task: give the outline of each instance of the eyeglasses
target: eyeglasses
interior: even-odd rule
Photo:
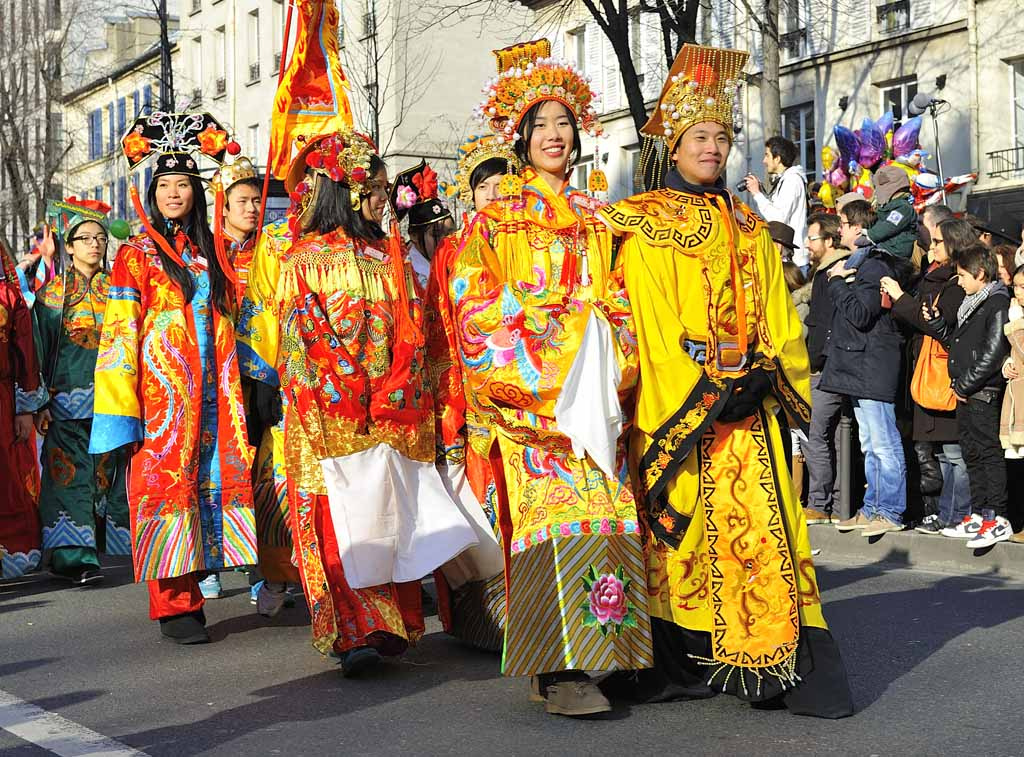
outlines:
[[[806,240],[810,242],[817,241],[827,238],[825,236],[819,235],[815,235],[813,236],[808,236],[807,235]]]
[[[105,235],[83,235],[72,238],[68,240],[71,243],[82,242],[89,246],[96,244],[101,247],[105,247],[108,242],[108,237]]]

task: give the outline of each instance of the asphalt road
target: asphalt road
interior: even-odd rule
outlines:
[[[1020,680],[1024,618],[1024,583],[870,567],[818,566],[827,614],[848,666],[858,713],[842,722],[795,717],[784,711],[758,711],[732,698],[620,708],[599,720],[582,721],[547,715],[541,705],[528,703],[526,680],[501,678],[496,657],[468,649],[441,633],[435,617],[430,619],[426,639],[399,662],[391,663],[369,680],[345,680],[333,661],[311,649],[305,607],[285,611],[273,622],[258,617],[250,604],[244,575],[224,574],[228,597],[206,604],[214,644],[186,649],[160,640],[157,626],[147,619],[145,590],[130,581],[127,565],[107,567],[103,588],[67,589],[43,576],[0,584],[0,690],[155,757],[159,755],[561,754],[628,755],[658,752],[691,755],[1024,755],[1024,692]],[[21,757],[48,753],[0,729],[0,754]]]

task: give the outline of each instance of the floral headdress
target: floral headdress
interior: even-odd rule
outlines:
[[[493,158],[499,158],[505,161],[508,167],[508,173],[515,173],[519,168],[519,164],[509,142],[499,141],[493,134],[483,136],[470,136],[464,144],[458,149],[457,168],[455,176],[457,189],[462,203],[467,206],[472,206],[473,200],[473,192],[470,181],[473,172],[479,165]]]
[[[361,196],[369,193],[370,168],[372,156],[377,152],[371,138],[347,128],[332,133],[307,139],[300,137],[298,141],[306,143],[294,159],[285,180],[285,186],[291,200],[289,211],[290,223],[293,234],[304,225],[312,211],[318,191],[322,183],[317,179],[321,176],[349,186],[353,208],[358,208]],[[313,176],[307,175],[311,169]]]
[[[122,150],[132,171],[137,170],[150,159],[155,157],[154,176],[165,174],[179,174],[200,177],[200,170],[197,154],[206,156],[218,164],[223,162],[225,153],[237,154],[240,148],[236,142],[231,141],[227,132],[209,113],[172,113],[154,112],[135,119],[128,131],[121,139]]]
[[[563,103],[574,116],[580,129],[596,137],[603,131],[596,115],[595,105],[600,96],[591,87],[589,78],[577,71],[568,63],[550,57],[550,42],[546,39],[540,39],[495,51],[499,75],[484,86],[485,99],[475,111],[476,116],[491,128],[499,141],[514,142],[518,137],[517,130],[527,111],[538,102],[553,100]]]
[[[451,218],[451,213],[438,197],[438,181],[436,172],[423,160],[419,164],[396,175],[391,192],[391,201],[400,220],[408,216],[410,228],[426,225]]]

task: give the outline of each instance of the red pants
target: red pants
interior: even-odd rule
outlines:
[[[150,619],[155,620],[198,611],[203,608],[204,600],[198,583],[198,579],[193,572],[179,577],[151,580],[146,582],[149,593]]]

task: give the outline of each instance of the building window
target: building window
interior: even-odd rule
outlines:
[[[797,146],[799,164],[803,167],[806,179],[810,181],[814,179],[817,169],[817,153],[814,114],[814,106],[813,102],[782,109],[783,135]]]
[[[89,146],[88,150],[89,160],[94,160],[98,158],[102,155],[102,147],[103,143],[102,134],[102,112],[99,108],[91,112],[89,116]]]
[[[127,181],[125,177],[121,177],[118,181],[117,190],[117,203],[116,207],[119,218],[124,218],[126,215],[126,209]]]
[[[107,153],[111,155],[114,151],[116,138],[115,133],[115,120],[114,103],[107,104],[108,129]]]
[[[283,0],[273,0],[271,7],[272,42],[273,46],[274,62],[273,68],[275,73],[279,70],[281,58],[285,51],[284,49],[285,45],[282,39],[284,19],[284,7]],[[343,24],[339,24],[339,35],[341,35],[343,28]],[[343,45],[343,40],[339,39],[339,45]]]
[[[571,185],[582,191],[587,191],[589,180],[589,176],[593,169],[593,154],[581,160],[575,165],[571,178]]]
[[[103,190],[102,186],[95,186],[93,190],[93,199],[97,201],[102,201],[103,194]]]
[[[152,112],[152,107],[153,91],[151,85],[146,85],[143,91],[143,113],[148,114]]]
[[[1012,82],[1012,88],[1015,146],[1024,148],[1024,59],[1010,63]]]
[[[215,86],[214,97],[223,97],[226,93],[227,54],[226,43],[225,27],[221,26],[216,29],[214,34],[215,46],[214,44],[215,82]]]
[[[918,91],[916,76],[898,82],[882,85],[882,101],[881,108],[882,112],[892,110],[897,128],[906,114],[906,109]]]
[[[782,0],[780,8],[780,29],[779,48],[783,60],[794,60],[807,55],[807,29],[800,12],[800,0]]]
[[[204,81],[203,79],[204,69],[203,62],[202,39],[202,35],[198,35],[192,39],[192,46],[193,56],[192,54],[194,80],[196,87],[201,90]]]
[[[886,34],[903,31],[910,28],[910,0],[897,0],[880,4],[876,8],[879,31]]]
[[[248,34],[249,60],[248,80],[250,83],[258,81],[260,77],[260,29],[259,12],[257,8],[248,14]]]
[[[140,94],[139,90],[135,90],[132,95],[133,107],[133,119],[137,118],[140,114],[141,106]]]
[[[254,124],[249,126],[249,148],[253,163],[257,165],[260,154],[260,128],[259,124]]]
[[[127,126],[127,108],[126,99],[122,97],[117,101],[117,126],[116,139],[120,140],[125,134]]]
[[[570,61],[577,71],[585,73],[587,61],[586,36],[586,26],[567,32],[568,42],[566,51]]]

